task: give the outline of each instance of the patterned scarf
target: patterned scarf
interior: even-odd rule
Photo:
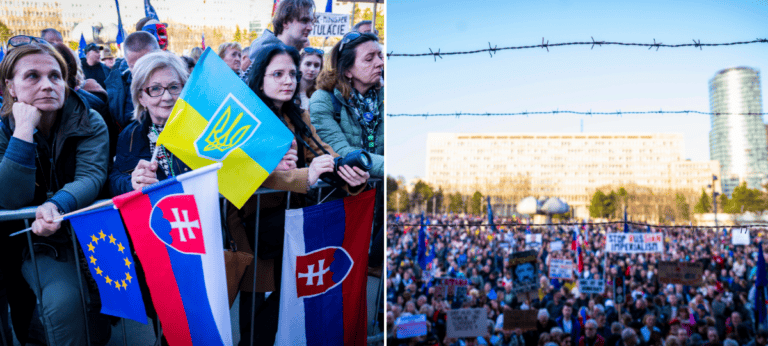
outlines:
[[[364,95],[359,93],[356,89],[353,88],[351,97],[348,101],[357,120],[361,127],[361,147],[368,152],[375,153],[376,129],[380,122],[380,112],[378,108],[378,94],[374,88],[369,89]]]
[[[157,157],[157,161],[159,165],[163,170],[168,178],[174,176],[174,175],[171,169],[171,158],[168,154],[164,147],[161,146]],[[150,147],[150,153],[154,153],[158,136],[163,130],[164,126],[159,126],[152,123],[148,134]]]

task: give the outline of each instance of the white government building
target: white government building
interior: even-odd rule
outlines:
[[[708,184],[712,184],[712,175],[719,175],[719,165],[717,161],[689,161],[684,159],[684,139],[682,134],[660,133],[485,133],[429,133],[427,141],[426,180],[431,186],[442,187],[444,191],[470,194],[479,191],[484,194],[505,179],[529,182],[530,189],[526,192],[535,197],[547,196],[560,198],[573,207],[576,217],[588,217],[588,207],[592,194],[599,188],[607,186],[619,187],[633,184],[658,189],[688,189],[698,192],[703,188],[709,192]]]

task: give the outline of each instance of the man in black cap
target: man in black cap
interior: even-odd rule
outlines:
[[[86,79],[94,79],[101,87],[106,89],[105,81],[110,71],[110,69],[100,61],[101,55],[100,51],[104,48],[93,43],[89,43],[85,49],[86,57],[81,59],[83,72]]]

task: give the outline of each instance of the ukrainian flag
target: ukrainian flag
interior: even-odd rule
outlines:
[[[240,209],[275,168],[290,147],[294,136],[275,115],[236,75],[209,47],[202,55],[183,90],[158,140],[158,144],[163,145],[193,170],[217,162],[222,162],[223,166],[218,175],[219,192]]]

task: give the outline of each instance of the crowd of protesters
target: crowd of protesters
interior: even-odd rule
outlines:
[[[0,210],[38,206],[32,226],[33,249],[28,249],[25,237],[8,238],[9,233],[25,228],[22,221],[4,222],[0,250],[0,319],[6,343],[11,344],[11,324],[20,344],[84,345],[87,337],[84,315],[88,315],[91,345],[104,345],[110,340],[110,318],[98,313],[98,292],[90,279],[85,297],[80,296],[78,264],[89,273],[84,263],[75,263],[75,251],[59,216],[91,205],[96,199],[113,197],[189,171],[189,167],[162,146],[156,148],[157,139],[203,51],[195,46],[186,57],[165,51],[170,41],[164,24],[148,17],[136,22],[136,31],[125,38],[123,45],[124,58],[116,58],[110,50],[92,42],[85,47],[83,58],[64,44],[60,32],[45,28],[39,37],[17,35],[8,40],[9,49],[0,64],[0,174],[6,188],[0,196]],[[323,173],[336,173],[339,198],[372,188],[368,179],[383,177],[383,50],[368,21],[360,23],[334,46],[329,54],[309,46],[308,36],[314,24],[314,2],[310,0],[282,0],[276,8],[272,23],[275,31],[266,30],[249,48],[234,42],[221,44],[218,55],[295,135],[295,142],[262,186],[287,192],[270,194],[257,206],[255,198],[239,209],[229,203],[226,223],[239,249],[252,252],[255,242],[251,230],[258,221],[260,226],[258,259],[260,268],[269,262],[267,275],[273,277],[272,295],[258,293],[254,311],[250,294],[241,295],[240,314],[241,345],[250,343],[250,318],[256,318],[255,344],[273,344],[277,327],[285,208],[307,206],[307,195]],[[379,198],[375,237],[368,272],[381,274],[383,253],[383,200]],[[334,158],[361,149],[369,152],[374,164],[370,172],[344,165],[334,170]],[[149,317],[156,316],[143,284],[145,302]],[[36,255],[38,270],[31,263],[31,251]],[[258,208],[262,212],[259,221],[254,217]],[[252,288],[240,285],[242,291],[252,292]],[[142,263],[136,263],[140,277]],[[83,311],[83,297],[89,306]],[[36,312],[36,299],[42,304]]]
[[[764,345],[768,344],[768,330],[755,324],[755,283],[757,272],[758,244],[767,237],[764,229],[750,228],[751,245],[731,245],[731,231],[692,227],[653,227],[652,232],[663,232],[664,248],[663,252],[632,254],[605,253],[605,233],[624,232],[622,223],[577,226],[583,261],[583,272],[574,267],[573,280],[549,279],[549,261],[554,258],[570,259],[577,263],[577,256],[571,247],[575,226],[527,226],[527,221],[514,218],[496,219],[497,232],[491,231],[486,217],[458,215],[435,215],[427,218],[426,237],[426,255],[434,245],[434,259],[423,271],[418,264],[420,215],[389,214],[387,228],[387,325],[389,345],[513,345],[606,346],[663,345],[667,346]],[[460,308],[484,308],[487,312],[487,333],[475,338],[446,338],[446,311]],[[537,253],[539,289],[530,295],[517,295],[512,291],[513,281],[508,264],[510,253],[532,249]],[[703,285],[689,286],[659,282],[659,261],[701,262],[703,266]],[[420,314],[427,316],[428,334],[420,337],[398,338],[396,322],[399,317]],[[508,310],[536,310],[536,330],[504,329],[503,315]],[[464,278],[468,280],[467,295],[452,298],[435,295],[434,277]],[[601,294],[581,294],[577,283],[578,279],[606,279],[605,291]],[[525,234],[542,234],[542,244],[526,244]],[[564,243],[562,250],[551,251],[549,244],[558,240]],[[647,232],[647,227],[630,227],[631,232]],[[614,282],[622,289],[614,293]]]

